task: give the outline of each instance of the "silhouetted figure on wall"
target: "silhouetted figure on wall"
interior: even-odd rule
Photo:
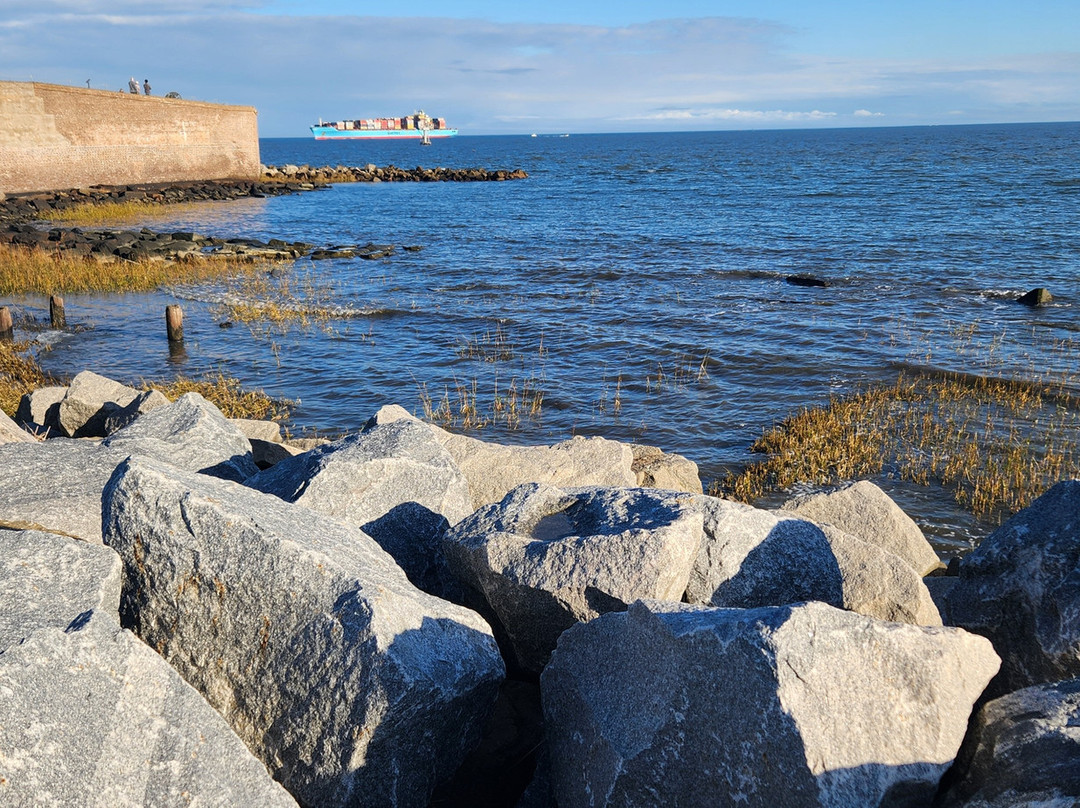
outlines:
[[[148,96],[151,94],[151,86],[148,79],[144,79],[143,90],[144,88],[144,94]]]

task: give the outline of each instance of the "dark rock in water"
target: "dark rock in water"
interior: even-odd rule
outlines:
[[[1053,297],[1047,289],[1039,287],[1030,291],[1018,298],[1018,302],[1027,306],[1036,307],[1046,305],[1053,301]]]
[[[794,286],[809,287],[828,287],[829,283],[823,279],[807,275],[790,275],[785,278],[786,282]]]

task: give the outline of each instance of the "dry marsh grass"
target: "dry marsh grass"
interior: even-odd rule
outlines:
[[[144,382],[143,389],[156,389],[172,401],[189,392],[197,392],[216,406],[228,418],[281,421],[287,419],[293,402],[281,399],[275,399],[258,390],[245,390],[237,379],[218,373],[199,379],[181,376],[169,381],[156,381]]]
[[[432,396],[423,382],[419,384],[419,397],[425,420],[443,427],[474,431],[493,425],[500,425],[512,430],[517,429],[524,418],[539,423],[543,409],[544,393],[535,377],[522,378],[512,377],[509,383],[501,387],[496,376],[491,394],[482,400],[478,392],[479,384],[477,379],[466,382],[455,379],[452,392],[449,386],[445,387],[441,396],[437,399]]]
[[[199,379],[182,376],[170,381],[148,381],[139,385],[143,390],[157,389],[172,401],[187,392],[197,392],[220,409],[226,417],[282,421],[289,416],[292,402],[273,398],[259,390],[245,390],[238,380],[219,372]],[[0,410],[13,417],[22,395],[44,386],[61,385],[67,383],[51,377],[43,371],[38,362],[30,352],[33,345],[28,342],[0,342]]]
[[[940,484],[951,490],[957,503],[981,518],[1000,520],[1025,507],[1058,480],[1080,476],[1080,400],[1066,381],[1016,381],[960,374],[901,375],[894,384],[878,386],[793,415],[766,432],[750,449],[768,457],[713,484],[711,492],[751,503],[769,491],[784,490],[797,483],[829,484],[886,473],[923,485]]]
[[[51,220],[61,225],[80,226],[106,225],[126,221],[138,221],[146,218],[196,209],[199,203],[191,202],[177,202],[163,203],[141,200],[108,202],[89,202],[77,204],[58,212]]]
[[[227,257],[192,256],[180,261],[149,260],[139,261],[102,261],[92,258],[67,256],[21,247],[0,246],[0,295],[105,292],[119,293],[149,291],[162,286],[204,282],[229,276],[266,274],[266,264]]]
[[[260,273],[235,274],[227,283],[228,296],[221,304],[223,315],[229,320],[250,325],[267,324],[282,332],[293,324],[306,327],[314,323],[325,327],[333,319],[346,317],[356,313],[335,304],[333,287],[316,281],[314,270],[309,266],[306,272]]]
[[[0,407],[8,416],[13,416],[23,395],[36,389],[60,383],[45,374],[38,363],[29,352],[31,344],[27,342],[0,341]]]

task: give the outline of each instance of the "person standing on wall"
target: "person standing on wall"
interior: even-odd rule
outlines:
[[[136,81],[133,76],[129,78],[129,93],[137,95],[139,90],[137,81]]]
[[[144,88],[144,94],[148,96],[151,94],[151,86],[148,79],[144,79],[143,90]]]

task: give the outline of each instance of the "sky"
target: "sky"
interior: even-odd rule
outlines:
[[[128,78],[149,79],[156,95],[174,91],[186,98],[256,107],[263,137],[304,137],[316,120],[405,115],[421,108],[467,134],[563,133],[923,125],[1080,120],[1080,0],[664,0],[546,0],[542,4],[486,0],[411,0],[407,2],[319,0],[0,0],[0,80],[46,82],[113,90],[126,88]]]

